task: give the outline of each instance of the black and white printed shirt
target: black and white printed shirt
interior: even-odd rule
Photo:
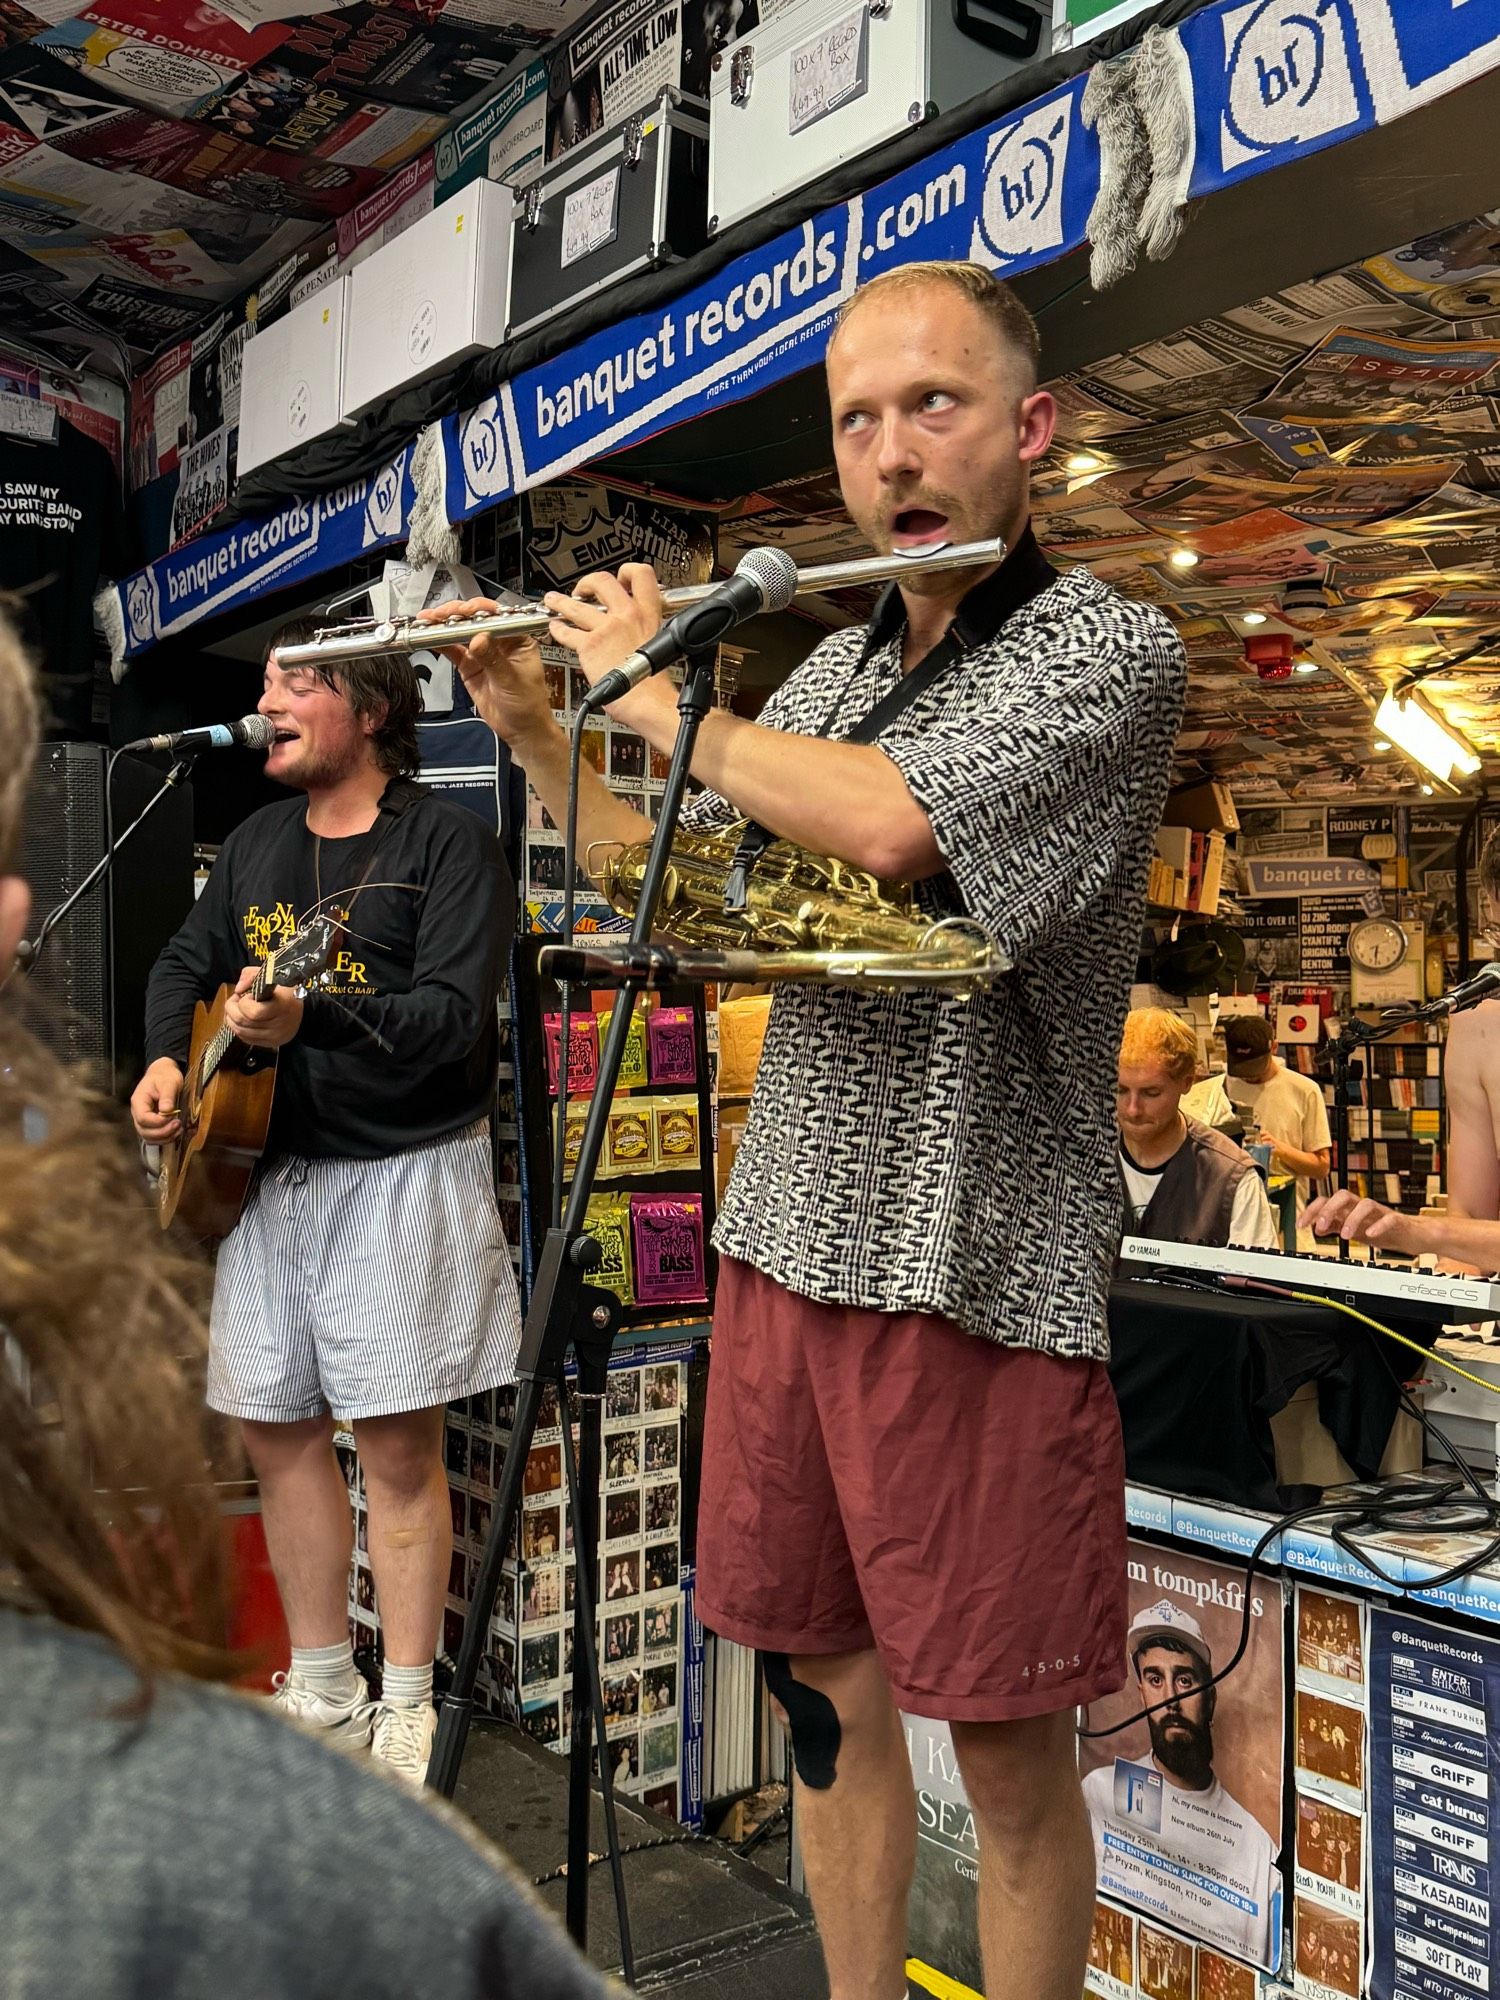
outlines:
[[[1143,923],[1145,883],[1184,700],[1186,661],[1178,636],[1162,613],[1125,599],[1080,567],[1051,580],[1029,531],[1002,568],[967,595],[954,622],[966,648],[878,739],[930,820],[949,872],[919,886],[920,903],[935,916],[963,913],[980,925],[1015,966],[991,988],[967,999],[921,989],[894,993],[814,985],[777,987],[747,1125],[714,1235],[717,1248],[811,1299],[882,1311],[930,1311],[995,1342],[1076,1358],[1107,1354],[1106,1294],[1121,1224],[1113,1098],[1119,1041]],[[903,613],[892,590],[870,624],[829,635],[765,706],[759,721],[785,731],[844,737],[900,677]],[[708,792],[691,802],[685,823],[706,831],[740,816]]]

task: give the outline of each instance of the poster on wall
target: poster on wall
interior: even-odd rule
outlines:
[[[664,587],[708,581],[715,555],[713,521],[709,515],[672,507],[576,479],[562,481],[527,494],[527,588],[534,591],[565,587],[584,574],[638,560],[652,563]]]
[[[1371,2000],[1404,2000],[1407,1995],[1434,1996],[1434,2000],[1474,2000],[1493,1993],[1497,1946],[1490,1831],[1500,1758],[1500,1641],[1412,1618],[1405,1610],[1374,1606],[1370,1614],[1369,1813],[1372,1953],[1367,1990]]]
[[[978,1839],[947,1723],[914,1716],[902,1716],[916,1794],[918,1832],[915,1876],[909,1907],[909,1947],[919,1978],[923,1968],[937,1973],[953,1988],[978,1994],[984,1985],[978,1931]]]
[[[1091,1705],[1079,1754],[1095,1843],[1100,1893],[1228,1956],[1274,1971],[1281,1963],[1283,1882],[1279,1859],[1283,1822],[1283,1593],[1278,1580],[1257,1577],[1250,1590],[1248,1651],[1232,1676],[1218,1688],[1205,1685],[1236,1649],[1245,1609],[1244,1571],[1234,1566],[1134,1542],[1129,1547],[1128,1682],[1121,1694]]]
[[[1295,1676],[1294,1973],[1297,1991],[1309,2000],[1359,2000],[1363,1957],[1367,1841],[1364,1776],[1368,1643],[1365,1606],[1358,1600],[1299,1585],[1296,1595]]]

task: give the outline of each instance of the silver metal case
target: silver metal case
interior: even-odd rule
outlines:
[[[576,146],[517,195],[512,231],[510,334],[518,335],[643,270],[689,257],[706,243],[707,108],[670,88],[643,114]]]
[[[832,169],[979,93],[1051,53],[1050,9],[1038,0],[759,0],[759,26],[739,29],[738,39],[716,52],[711,65],[710,100],[709,228],[713,234],[821,179]]]

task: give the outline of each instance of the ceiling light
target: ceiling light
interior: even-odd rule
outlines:
[[[1392,747],[1390,741],[1383,738],[1375,738],[1372,747],[1376,754],[1383,754],[1389,752]]]
[[[1400,697],[1388,691],[1375,714],[1375,728],[1437,778],[1449,782],[1454,773],[1469,777],[1479,770],[1482,761],[1462,733],[1448,725],[1419,693]]]
[[[1309,675],[1319,671],[1318,664],[1315,660],[1306,655],[1298,656],[1295,662],[1295,672],[1302,675]]]
[[[1242,614],[1242,623],[1246,625],[1257,626],[1267,622],[1267,614],[1255,610]]]
[[[1079,452],[1070,455],[1065,462],[1066,469],[1071,472],[1082,473],[1099,469],[1103,463],[1102,459],[1095,455],[1087,452]]]
[[[1200,559],[1197,553],[1187,548],[1177,548],[1170,553],[1169,560],[1172,565],[1176,567],[1186,569],[1197,565]]]
[[[1424,782],[1421,786],[1421,794],[1429,797],[1434,795],[1434,785]]]

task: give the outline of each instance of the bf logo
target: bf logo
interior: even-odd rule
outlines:
[[[391,539],[399,535],[401,528],[401,502],[402,480],[400,461],[381,470],[374,480],[366,504],[363,542],[366,547],[377,541]]]
[[[130,585],[126,596],[126,609],[131,637],[139,642],[149,641],[155,634],[155,588],[148,573],[137,577]]]
[[[1255,0],[1255,4],[1229,10],[1224,17],[1226,68],[1221,134],[1224,168],[1228,170],[1283,147],[1298,145],[1326,136],[1355,121],[1359,113],[1338,0]]]
[[[508,490],[508,467],[500,429],[500,409],[497,401],[490,400],[473,410],[463,424],[461,435],[461,451],[467,489],[470,497],[476,500],[501,496]]]
[[[1016,123],[1004,127],[989,141],[980,213],[973,230],[970,255],[993,268],[1009,266],[1039,253],[1060,248],[1064,239],[1063,196],[1073,105],[1073,91],[1044,101]]]
[[[435,158],[435,175],[440,180],[447,180],[458,170],[459,160],[456,141],[450,131],[443,134],[438,140]]]

